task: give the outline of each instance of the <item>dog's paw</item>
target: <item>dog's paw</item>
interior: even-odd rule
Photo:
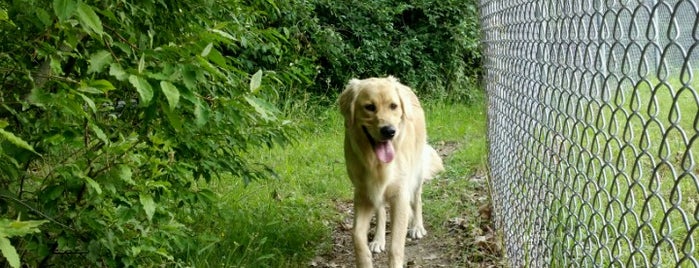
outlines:
[[[418,227],[410,228],[408,231],[408,236],[412,239],[420,239],[424,237],[427,233],[427,232],[424,227],[420,226]]]
[[[373,241],[369,243],[369,248],[371,252],[376,253],[380,253],[384,251],[385,251],[385,241]]]

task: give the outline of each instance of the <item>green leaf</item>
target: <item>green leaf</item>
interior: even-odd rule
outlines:
[[[195,105],[194,116],[195,114],[195,122],[198,126],[202,126],[205,125],[207,120],[208,120],[209,112],[208,108],[203,104],[201,102],[197,102]]]
[[[88,177],[84,177],[85,180],[90,187],[94,189],[97,193],[97,194],[101,194],[102,192],[102,190],[100,186],[97,182],[92,179]]]
[[[143,52],[139,60],[138,68],[138,72],[139,74],[142,73],[145,68],[145,56]]]
[[[160,83],[161,89],[168,101],[169,106],[171,110],[174,110],[177,106],[179,102],[180,95],[179,91],[176,86],[171,83],[167,81],[161,81]]]
[[[80,84],[82,85],[75,90],[85,93],[92,94],[102,94],[105,93],[101,91],[96,88],[89,86],[86,85],[82,83]]]
[[[262,70],[258,70],[252,77],[250,81],[250,91],[254,93],[258,91],[260,87],[261,83],[262,74]]]
[[[76,9],[77,5],[76,1],[70,0],[54,0],[53,3],[54,13],[55,11],[57,18],[58,16],[59,21],[64,21],[72,16]]]
[[[101,72],[104,68],[107,65],[112,63],[112,55],[108,52],[104,50],[101,50],[91,55],[90,59],[89,60],[89,66],[87,72],[90,73],[94,73]]]
[[[219,66],[223,67],[227,66],[226,58],[217,50],[216,49],[212,49],[207,58],[212,62]]]
[[[0,218],[0,251],[11,267],[20,267],[20,261],[19,256],[16,250],[12,245],[8,237],[23,236],[27,234],[39,232],[38,226],[48,221],[13,221],[6,219]]]
[[[213,43],[209,43],[204,49],[201,53],[202,58],[203,57],[207,57],[211,51],[213,47]]]
[[[38,227],[48,221],[43,220],[37,221],[38,220],[23,221],[19,221],[11,220],[4,218],[0,218],[0,236],[7,237],[12,237],[23,236],[27,234],[36,233],[40,232]]]
[[[50,56],[50,60],[49,65],[52,73],[57,74],[63,74],[63,68],[61,60],[61,57],[53,56],[54,55]]]
[[[47,187],[40,192],[39,197],[43,202],[56,202],[56,201],[64,192],[65,191],[64,186],[60,185],[52,185],[48,187]]]
[[[197,83],[197,75],[196,71],[192,68],[188,66],[189,67],[185,67],[182,73],[182,77],[186,88],[193,89],[196,87]]]
[[[130,75],[128,81],[135,87],[139,94],[141,101],[141,106],[147,106],[152,99],[154,94],[151,86],[147,80],[141,77],[134,75]]]
[[[180,88],[181,99],[187,100],[191,103],[195,105],[199,102],[199,98],[187,87],[183,87],[185,88]]]
[[[135,185],[135,181],[133,181],[132,176],[132,171],[130,167],[126,165],[119,165],[116,170],[118,178],[119,178],[124,181],[131,185]]]
[[[4,138],[5,139],[9,141],[11,143],[19,147],[35,153],[38,154],[31,145],[30,146],[27,142],[20,138],[16,136],[12,133],[4,130],[5,129],[0,129],[0,140]]]
[[[271,121],[276,120],[275,112],[277,111],[272,105],[265,101],[261,99],[250,96],[245,96],[246,101],[248,102],[263,119],[267,121]]]
[[[104,35],[102,23],[100,19],[95,12],[93,8],[89,5],[83,3],[79,3],[77,9],[77,13],[80,23],[88,29],[100,36]]]
[[[81,93],[76,93],[81,97],[82,97],[85,102],[95,115],[97,112],[96,106],[93,100],[85,95]]]
[[[0,21],[7,21],[9,20],[9,16],[7,12],[4,8],[0,8]]]
[[[9,24],[10,26],[15,27],[17,26],[13,23],[13,21],[9,19],[9,16],[7,12],[8,11],[3,8],[0,8],[0,22],[5,22]]]
[[[233,36],[228,33],[218,29],[212,29],[211,31],[225,38],[234,41],[238,41]]]
[[[19,256],[15,248],[11,245],[10,240],[3,236],[0,236],[0,252],[2,252],[2,254],[7,260],[10,266],[15,268],[20,267],[20,261]]]
[[[104,93],[105,92],[116,89],[112,83],[107,80],[105,80],[99,79],[101,80],[97,80],[89,81],[88,85],[99,90]]]
[[[145,194],[140,194],[139,197],[140,202],[143,207],[149,221],[152,220],[155,210],[155,203],[152,197],[152,196]]]
[[[53,23],[52,18],[52,16],[45,10],[41,8],[34,8],[36,9],[31,9],[35,12],[34,13],[33,21],[37,22],[37,21],[42,23],[44,27],[47,27]]]
[[[208,189],[203,189],[198,192],[197,193],[200,198],[207,202],[212,203],[217,200],[216,199],[217,195],[212,191]]]
[[[170,124],[175,130],[177,132],[181,131],[182,127],[182,121],[181,117],[172,110],[165,107],[164,103],[162,109],[168,120]]]
[[[99,139],[106,144],[109,144],[109,141],[106,135],[103,130],[96,125],[92,123],[90,123],[89,126],[91,130],[95,133],[98,138]]]
[[[34,105],[40,107],[46,107],[47,104],[51,102],[51,94],[50,94],[46,92],[41,88],[35,87],[30,90],[29,96],[28,94],[27,98],[28,102],[32,105]]]
[[[117,79],[117,80],[122,81],[128,79],[128,75],[118,63],[112,63],[110,66],[109,74]]]
[[[220,70],[210,63],[209,61],[202,57],[197,57],[197,60],[200,65],[200,69],[201,68],[206,71],[211,75],[219,79],[227,79],[226,74],[225,74]]]

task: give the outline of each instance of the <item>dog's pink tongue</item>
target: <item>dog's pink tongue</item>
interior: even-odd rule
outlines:
[[[393,160],[394,156],[394,149],[391,142],[390,141],[386,141],[384,142],[378,142],[375,148],[375,152],[380,161],[381,161],[385,163],[389,163]]]

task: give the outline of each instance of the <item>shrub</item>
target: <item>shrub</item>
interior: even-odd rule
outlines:
[[[469,91],[475,86],[480,70],[479,35],[476,4],[476,0],[449,0],[445,1],[425,0],[402,2],[386,0],[360,1],[343,1],[317,0],[314,6],[319,26],[312,30],[308,30],[318,62],[321,66],[315,90],[319,92],[336,91],[342,88],[349,78],[392,74],[423,93],[427,98],[457,100],[467,100],[471,98]]]
[[[93,265],[109,266],[181,265],[187,262],[187,254],[217,234],[196,234],[189,228],[200,219],[216,214],[217,193],[205,187],[212,178],[233,177],[249,181],[269,177],[272,170],[246,157],[260,148],[290,142],[298,129],[280,110],[306,109],[305,100],[332,102],[349,78],[394,74],[429,98],[441,100],[467,100],[479,70],[475,0],[415,1],[397,4],[393,1],[265,0],[144,1],[126,0],[12,0],[0,2],[0,216],[0,251],[10,265],[43,266]]]
[[[41,219],[49,221],[40,227],[41,232],[11,237],[9,248],[15,250],[27,266],[62,264],[121,266],[182,262],[176,254],[196,245],[196,239],[187,226],[208,214],[207,204],[216,201],[216,194],[199,183],[227,173],[248,180],[266,177],[269,169],[245,159],[246,151],[288,142],[294,129],[280,114],[272,101],[278,99],[280,87],[290,85],[307,88],[316,70],[305,67],[293,67],[293,63],[309,61],[300,56],[289,32],[267,27],[270,18],[282,16],[279,9],[269,8],[270,1],[136,1],[16,0],[0,3],[0,195],[0,214],[3,218],[20,220]]]

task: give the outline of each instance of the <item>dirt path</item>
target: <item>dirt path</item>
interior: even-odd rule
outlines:
[[[501,267],[500,247],[491,223],[491,208],[487,194],[486,178],[484,172],[477,172],[476,174],[464,175],[464,179],[472,180],[474,187],[467,187],[454,195],[467,197],[473,203],[468,205],[479,209],[465,209],[462,215],[440,222],[444,228],[437,228],[427,225],[428,235],[420,240],[407,240],[405,254],[408,267]],[[333,268],[354,267],[354,255],[351,234],[353,214],[353,209],[351,201],[336,201],[336,209],[343,219],[337,222],[333,234],[333,248],[331,252],[317,256],[308,267]],[[436,148],[445,159],[460,147],[457,143],[443,142],[437,144]],[[372,255],[375,267],[388,267],[388,257],[386,252]],[[439,180],[434,180],[427,183],[424,187],[448,187]],[[389,230],[386,239],[389,244],[391,234]],[[373,236],[374,224],[372,221],[372,232],[369,236]],[[426,219],[432,215],[425,215]]]

